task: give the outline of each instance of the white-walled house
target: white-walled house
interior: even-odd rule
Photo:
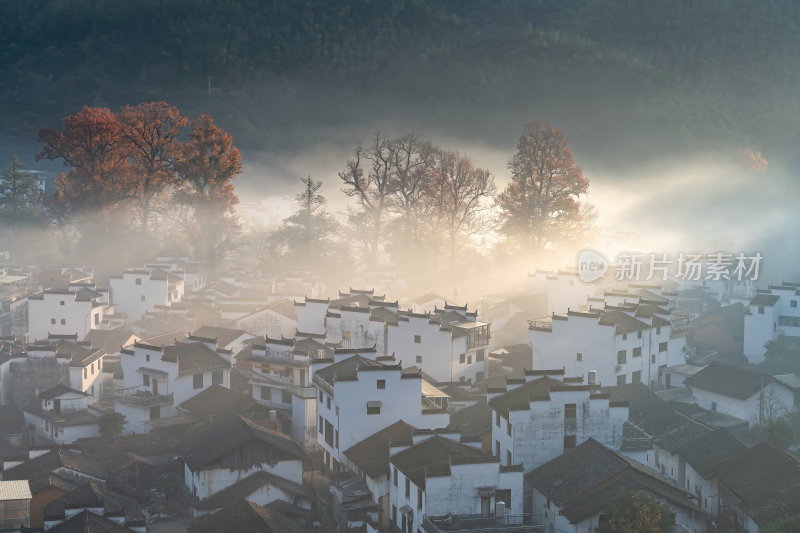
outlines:
[[[592,386],[568,382],[569,378],[563,379],[563,370],[544,371],[526,371],[525,384],[518,384],[513,380],[503,389],[489,389],[489,406],[492,411],[492,438],[493,452],[504,465],[521,464],[528,472],[591,438],[611,448],[621,449],[623,441],[623,428],[630,412],[626,403],[612,401],[610,394],[597,391]]]
[[[126,314],[131,322],[138,320],[148,312],[153,310],[157,306],[163,306],[168,307],[182,300],[184,293],[184,283],[183,274],[179,272],[168,272],[158,268],[152,269],[133,269],[125,271],[122,275],[110,278],[111,300],[118,312]]]
[[[259,505],[265,505],[276,500],[282,500],[306,509],[311,509],[311,490],[303,486],[303,451],[287,436],[267,428],[239,415],[234,415],[217,420],[203,429],[180,449],[185,466],[184,481],[191,494],[193,516],[210,513],[227,506],[242,496]]]
[[[457,442],[458,434],[429,434],[413,435],[413,444],[394,448],[390,458],[391,476],[389,500],[391,505],[390,520],[399,531],[411,533],[423,530],[423,520],[428,519],[443,518],[449,515],[465,517],[469,519],[494,517],[499,510],[508,518],[521,518],[523,506],[523,487],[522,468],[518,466],[502,466],[496,457],[486,454],[479,449]]]
[[[672,484],[657,472],[591,439],[573,449],[526,474],[524,479],[532,488],[532,511],[543,523],[545,531],[570,532],[592,532],[603,519],[605,510],[621,490],[645,491],[668,506],[675,515],[675,524],[682,530],[697,533],[706,532],[707,514],[696,505],[694,495]]]
[[[218,352],[202,342],[176,342],[168,346],[149,344],[147,340],[134,343],[133,348],[120,350],[120,360],[124,377],[123,390],[115,397],[115,411],[126,417],[125,433],[150,432],[149,420],[175,415],[174,406],[182,403],[202,391],[216,384],[226,387],[230,386],[231,355]]]
[[[653,445],[653,449],[647,452],[647,466],[672,479],[675,484],[696,496],[696,503],[700,508],[714,517],[718,517],[720,512],[719,489],[719,481],[716,470],[720,464],[746,450],[745,446],[724,429],[709,430],[693,437],[689,431],[683,432],[684,438],[676,439],[679,443],[676,449],[667,449],[656,440]]]
[[[299,337],[295,339],[271,339],[255,340],[236,355],[236,366],[246,374],[253,399],[266,406],[282,411],[290,421],[289,432],[296,443],[306,450],[318,447],[316,432],[317,419],[316,415],[317,401],[316,390],[311,384],[312,361],[333,359],[333,350],[317,339]]]
[[[715,467],[714,472],[719,482],[720,520],[730,525],[731,530],[759,533],[768,525],[780,519],[796,515],[800,505],[800,462],[792,455],[766,442],[744,450]]]
[[[386,353],[403,362],[404,366],[414,365],[438,382],[476,382],[488,377],[488,348],[491,337],[491,324],[477,320],[477,314],[467,310],[467,306],[460,307],[446,304],[445,309],[437,310],[432,314],[419,314],[400,311],[395,322],[389,324],[387,330]]]
[[[529,273],[527,281],[528,288],[535,294],[547,294],[547,313],[563,314],[569,309],[576,309],[587,304],[589,298],[602,295],[605,289],[611,287],[614,283],[608,283],[603,280],[599,280],[593,283],[585,283],[580,280],[577,271],[560,270],[556,271],[537,270],[533,273]]]
[[[213,345],[218,349],[225,350],[234,353],[240,352],[249,341],[256,337],[246,330],[224,327],[203,325],[188,336],[188,341],[202,342]]]
[[[400,420],[366,438],[343,452],[347,460],[346,467],[364,481],[374,501],[378,506],[378,525],[383,529],[388,528],[390,519],[390,476],[389,459],[393,448],[397,450],[413,445],[412,434],[417,428]]]
[[[33,432],[36,438],[42,438],[50,442],[61,444],[71,444],[82,438],[99,436],[99,413],[89,408],[86,393],[59,385],[41,393],[24,410],[26,425],[34,427]]]
[[[764,360],[766,350],[765,344],[782,336],[791,337],[800,337],[800,308],[797,303],[800,299],[800,283],[784,282],[780,285],[770,285],[767,290],[758,290],[756,296],[750,300],[745,313],[743,346],[744,354],[750,363],[757,364]]]
[[[399,364],[384,364],[357,354],[337,362],[315,363],[313,383],[317,390],[317,422],[318,440],[323,449],[326,466],[336,471],[341,470],[346,458],[343,452],[378,431],[402,419],[417,428],[431,429],[448,427],[450,413],[427,400],[422,391],[422,377],[420,372],[404,373]]]
[[[299,328],[293,302],[285,298],[281,298],[233,320],[235,327],[247,331],[255,336],[276,338],[287,337],[292,337]]]
[[[707,410],[722,413],[745,420],[751,425],[767,423],[797,410],[794,390],[773,376],[719,362],[713,362],[683,382],[691,390],[694,403]]]
[[[653,304],[616,306],[607,306],[603,309],[591,309],[587,311],[572,311],[529,321],[529,336],[533,349],[533,369],[565,368],[568,376],[582,376],[587,383],[595,371],[596,384],[609,385],[641,382],[654,387],[659,383],[659,371],[670,366],[685,364],[686,337],[684,327],[675,328],[670,320],[670,312]]]
[[[443,308],[435,308],[431,314],[400,310],[397,302],[387,302],[384,296],[376,296],[373,292],[350,289],[348,293],[340,292],[337,300],[323,300],[307,298],[302,301],[294,301],[298,332],[315,335],[324,334],[324,342],[346,348],[374,346],[379,355],[393,357],[406,367],[415,366],[438,382],[476,382],[488,376],[488,349],[491,337],[491,324],[478,320],[477,312],[469,311],[467,306],[458,306],[445,303]]]
[[[29,336],[31,340],[44,339],[50,334],[65,335],[77,334],[78,339],[83,339],[92,329],[107,329],[106,317],[114,313],[113,307],[102,301],[108,296],[91,288],[83,287],[75,289],[48,289],[28,296],[28,318]]]
[[[103,382],[102,369],[106,352],[103,348],[95,347],[89,341],[78,341],[77,335],[58,335],[50,334],[45,341],[40,341],[26,345],[26,350],[29,356],[36,357],[51,357],[60,362],[68,362],[69,385],[72,389],[86,394],[87,402],[93,405],[100,402],[103,391]]]

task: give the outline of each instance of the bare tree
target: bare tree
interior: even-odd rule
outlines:
[[[348,196],[357,200],[359,209],[350,215],[351,224],[368,232],[364,240],[369,261],[376,261],[383,234],[383,228],[388,212],[389,201],[396,190],[396,183],[393,164],[394,153],[392,140],[378,133],[366,149],[360,144],[355,148],[354,158],[347,162],[344,170],[338,173],[343,185],[342,191]]]
[[[470,158],[455,151],[437,150],[434,159],[432,170],[432,180],[428,188],[430,207],[430,213],[447,241],[449,257],[452,262],[458,249],[472,236],[486,230],[485,212],[491,207],[488,202],[496,190],[491,172],[472,165]]]
[[[420,238],[419,227],[427,205],[426,196],[432,180],[432,172],[435,149],[429,142],[421,141],[415,134],[411,133],[391,141],[391,162],[394,182],[394,193],[391,203],[391,210],[398,215],[398,229],[409,241],[414,242]]]

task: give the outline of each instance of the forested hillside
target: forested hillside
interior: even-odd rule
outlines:
[[[245,153],[295,151],[326,136],[332,127],[418,129],[509,145],[523,120],[545,117],[572,134],[576,148],[598,163],[617,170],[627,163],[684,150],[762,150],[769,159],[791,159],[800,140],[800,76],[795,58],[800,56],[800,37],[797,31],[800,7],[790,0],[764,2],[683,0],[666,2],[643,0],[601,1],[355,0],[347,2],[324,0],[259,1],[159,0],[17,0],[0,4],[0,113],[4,118],[0,130],[4,152],[18,152],[29,161],[36,148],[36,131],[85,104],[113,106],[162,98],[194,114],[210,112],[237,138]]]

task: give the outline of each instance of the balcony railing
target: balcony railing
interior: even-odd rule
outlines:
[[[552,321],[548,319],[549,320],[528,320],[530,330],[547,331],[552,332]]]
[[[424,518],[423,523],[424,529],[430,533],[448,533],[452,532],[469,533],[498,533],[510,531],[517,533],[545,532],[545,527],[541,523],[540,516],[532,514],[507,514],[502,516],[462,515],[451,515],[445,518],[438,519]]]
[[[131,405],[142,407],[151,407],[163,405],[174,405],[174,393],[164,394],[154,394],[150,391],[146,389],[125,389],[114,396],[115,401]]]

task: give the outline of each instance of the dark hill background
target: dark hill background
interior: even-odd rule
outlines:
[[[17,0],[0,3],[0,145],[6,153],[18,152],[29,163],[38,149],[36,131],[85,104],[111,106],[163,98],[188,113],[210,112],[231,132],[247,158],[300,152],[343,131],[370,132],[378,128],[429,132],[476,141],[511,150],[524,120],[546,118],[567,132],[575,151],[595,166],[615,173],[642,161],[696,152],[762,151],[769,161],[796,164],[800,132],[799,5],[796,1],[621,0],[617,1],[559,0],[354,0],[346,3],[329,0],[126,0]]]

